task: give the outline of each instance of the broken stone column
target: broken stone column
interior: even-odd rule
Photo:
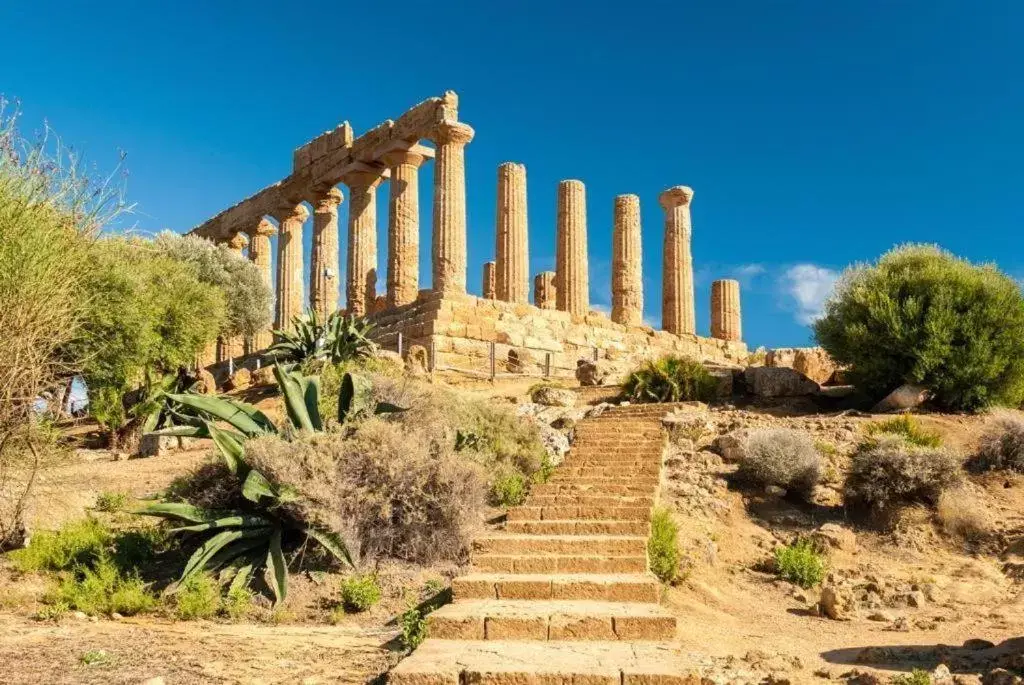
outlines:
[[[542,309],[555,309],[556,305],[556,291],[555,282],[556,276],[555,272],[549,271],[545,271],[536,275],[534,281],[534,290],[535,306]]]
[[[284,208],[276,215],[279,221],[277,276],[277,294],[276,325],[278,329],[287,330],[291,328],[293,318],[301,315],[303,311],[303,226],[309,215],[309,211],[304,204],[299,203],[292,207]]]
[[[631,326],[639,326],[642,322],[643,302],[642,279],[640,202],[638,196],[630,194],[616,196],[614,203],[612,273],[612,308],[611,317],[614,322]]]
[[[384,155],[383,160],[390,167],[387,292],[387,306],[400,306],[416,301],[419,290],[419,216],[418,170],[425,158],[422,154],[409,150],[395,150]]]
[[[581,316],[586,315],[589,309],[587,239],[585,187],[580,180],[566,180],[559,183],[557,200],[556,293],[557,309]]]
[[[496,298],[506,302],[527,303],[529,298],[529,279],[526,168],[522,164],[507,162],[498,166],[496,234]]]
[[[665,191],[658,197],[665,213],[663,283],[663,329],[676,335],[695,334],[695,310],[691,245],[691,228],[690,205],[693,195],[693,190],[685,186],[676,186]]]
[[[310,308],[324,320],[338,309],[338,282],[339,254],[338,231],[338,208],[344,199],[341,191],[332,187],[316,199],[313,221],[310,288]]]
[[[372,171],[361,171],[346,175],[343,181],[349,187],[350,193],[347,269],[346,305],[348,313],[357,316],[365,316],[372,311],[376,298],[377,264],[377,235],[376,190],[382,180],[380,174]]]
[[[434,175],[433,235],[432,254],[433,290],[440,293],[461,294],[466,293],[467,259],[465,164],[464,154],[466,145],[473,139],[474,130],[464,123],[445,121],[437,125],[434,139],[437,146]]]
[[[492,261],[484,262],[483,269],[483,297],[486,299],[496,299],[496,262]]]
[[[270,237],[277,231],[274,225],[266,219],[262,219],[254,230],[249,232],[249,258],[258,269],[266,284],[273,293],[274,287],[274,279],[272,273],[272,262]],[[248,343],[249,351],[254,352],[265,349],[272,344],[272,332],[268,330],[254,335]]]
[[[712,283],[711,298],[711,334],[713,338],[732,341],[738,341],[742,339],[741,325],[740,286],[738,281],[729,279],[717,280]]]

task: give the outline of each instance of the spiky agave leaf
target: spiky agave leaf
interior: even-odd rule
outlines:
[[[287,595],[287,568],[281,544],[282,540],[282,532],[279,525],[271,531],[266,563],[270,577],[269,585],[275,596],[275,605],[285,600]]]
[[[279,365],[275,365],[274,374],[285,401],[287,413],[294,427],[301,430],[314,431],[323,431],[323,426],[319,411],[319,400],[320,386],[318,377],[307,377],[299,371],[295,370],[287,371]]]
[[[277,429],[267,416],[255,407],[239,401],[222,397],[212,397],[201,395],[185,393],[167,395],[175,401],[213,419],[226,422],[247,437],[253,437],[267,433],[276,433]]]
[[[193,576],[207,569],[208,565],[220,551],[229,545],[241,540],[265,538],[273,530],[269,527],[257,527],[255,528],[223,530],[209,538],[197,548],[188,561],[179,580],[179,584],[184,584]]]
[[[140,515],[155,516],[166,518],[174,518],[194,523],[203,523],[217,519],[219,514],[216,512],[185,503],[175,502],[154,502],[132,512]]]

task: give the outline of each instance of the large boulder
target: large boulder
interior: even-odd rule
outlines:
[[[747,367],[744,372],[744,379],[749,392],[759,397],[790,397],[817,394],[820,389],[819,384],[794,369],[786,367]]]
[[[823,384],[831,380],[837,368],[835,363],[824,349],[817,347],[808,348],[781,348],[767,351],[765,366],[775,368],[792,368],[818,384]]]
[[[547,406],[556,407],[575,407],[578,398],[576,392],[570,389],[549,385],[542,385],[532,390],[531,400],[535,403]]]
[[[923,386],[912,384],[904,384],[893,391],[873,407],[872,412],[877,413],[882,413],[900,411],[916,408],[927,400],[929,395],[928,390]]]
[[[610,372],[597,362],[585,359],[578,359],[575,376],[581,386],[599,386],[603,385]]]
[[[853,591],[850,587],[829,583],[822,587],[820,598],[820,607],[822,612],[831,619],[844,621],[852,618],[856,609],[856,604]]]

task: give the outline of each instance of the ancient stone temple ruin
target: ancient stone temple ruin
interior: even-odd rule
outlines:
[[[606,360],[612,371],[669,353],[687,354],[710,362],[733,363],[747,356],[741,337],[739,285],[735,280],[715,281],[711,294],[711,337],[697,336],[690,214],[693,191],[685,186],[670,187],[658,196],[664,214],[662,331],[643,324],[640,197],[620,194],[613,201],[611,317],[590,309],[586,187],[579,179],[558,183],[555,242],[556,270],[533,276],[534,303],[529,303],[530,286],[526,167],[511,161],[498,166],[494,261],[483,263],[483,296],[467,293],[466,150],[475,130],[458,118],[458,97],[452,92],[420,103],[395,120],[388,120],[357,138],[347,121],[295,150],[291,174],[194,228],[191,233],[247,253],[276,291],[275,325],[282,329],[308,308],[324,316],[340,308],[338,274],[345,273],[346,311],[375,320],[374,338],[386,349],[405,350],[416,344],[429,350],[431,367],[484,371],[494,367],[539,375],[571,375],[580,358]],[[431,239],[431,288],[421,289],[419,269],[420,231],[419,168],[427,159],[434,159]],[[271,344],[270,331],[248,340],[225,340],[217,348],[218,361],[255,353]],[[377,188],[385,182],[388,188],[386,265],[380,263],[377,239]],[[339,269],[339,206],[343,200],[342,185],[347,187],[349,211],[346,269]],[[312,215],[312,249],[307,261],[303,251],[303,230]],[[386,293],[377,293],[378,272],[386,268]],[[270,271],[276,242],[276,274]],[[305,294],[307,264],[309,292]]]

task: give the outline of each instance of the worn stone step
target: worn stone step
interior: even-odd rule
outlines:
[[[562,555],[546,554],[538,555],[478,554],[472,556],[472,564],[476,571],[484,572],[536,574],[545,573],[644,573],[647,569],[647,555],[618,556],[606,555]]]
[[[536,484],[531,487],[531,494],[546,495],[568,493],[604,494],[613,495],[639,495],[653,493],[653,488],[647,485],[633,485],[629,483],[615,482],[596,484],[581,484],[570,481],[564,482],[550,482]]]
[[[465,641],[427,639],[413,654],[401,661],[389,675],[390,685],[458,685],[462,683],[478,683],[482,685],[568,684],[589,685],[690,685],[701,682],[700,676],[687,666],[676,649],[667,644],[650,642]]]
[[[521,520],[633,520],[645,521],[650,518],[651,508],[640,506],[599,507],[570,505],[571,506],[519,506],[509,509],[506,515],[508,521]]]
[[[478,573],[459,577],[452,581],[453,594],[456,601],[468,599],[569,600],[598,600],[602,601],[659,603],[662,588],[651,574],[512,574],[490,573]]]
[[[576,520],[560,520],[538,521],[520,520],[506,522],[504,529],[508,533],[539,535],[636,535],[647,536],[651,530],[649,521]]]
[[[607,483],[620,483],[627,482],[632,485],[639,486],[657,487],[661,479],[657,476],[644,474],[636,475],[632,477],[625,477],[621,475],[580,475],[568,476],[563,470],[557,469],[552,475],[548,482],[563,482],[567,481],[585,485],[595,485]]]
[[[596,465],[572,467],[565,466],[559,467],[555,474],[562,480],[567,479],[594,477],[656,477],[660,470],[660,464],[651,464],[642,466],[614,466]]]
[[[614,602],[587,600],[464,600],[444,606],[428,616],[428,633],[432,638],[462,640],[668,640],[674,637],[676,630],[676,618],[660,605],[648,603]]]
[[[640,555],[646,553],[646,536],[577,535],[541,535],[505,533],[477,537],[472,544],[473,554],[496,554],[515,555],[519,554],[594,555],[625,556]]]
[[[526,502],[530,506],[604,506],[608,507],[619,506],[654,506],[654,495],[611,495],[572,493],[560,493],[562,494],[546,495],[531,494]]]

